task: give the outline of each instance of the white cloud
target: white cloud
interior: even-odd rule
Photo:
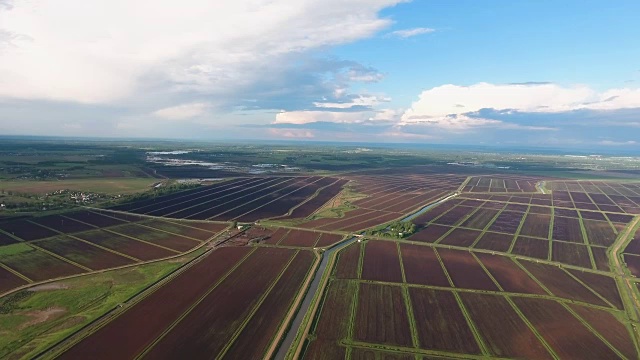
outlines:
[[[392,21],[378,17],[378,11],[402,0],[223,0],[218,1],[192,0],[187,2],[131,0],[50,0],[46,1],[20,1],[0,8],[0,31],[11,35],[12,46],[0,50],[0,98],[38,99],[94,103],[108,103],[130,101],[155,95],[164,99],[178,92],[214,94],[225,94],[231,90],[248,86],[260,79],[264,71],[277,64],[288,63],[294,55],[367,37],[388,26]],[[370,74],[361,80],[373,80]]]
[[[350,109],[357,106],[360,107],[370,107],[378,105],[382,102],[389,102],[391,98],[372,95],[360,95],[347,102],[342,102],[338,103],[334,102],[314,102],[314,106],[321,108]]]
[[[601,93],[585,86],[563,87],[555,84],[545,83],[516,84],[498,85],[486,83],[480,83],[470,86],[444,85],[424,91],[419,95],[419,100],[413,103],[410,109],[403,114],[402,119],[403,124],[427,122],[449,127],[462,128],[457,125],[459,120],[451,121],[452,115],[458,115],[463,124],[471,124],[466,117],[460,118],[460,115],[476,112],[482,109],[509,110],[520,112],[543,113],[558,113],[581,109],[596,110],[614,110],[628,108],[640,108],[640,89],[612,89]],[[496,125],[489,121],[486,125]],[[480,121],[477,125],[485,125]],[[535,126],[529,128],[536,130]]]
[[[475,118],[460,114],[461,115],[451,115],[427,118],[424,118],[416,122],[423,125],[430,125],[455,131],[465,130],[471,128],[485,126],[497,126],[503,124],[500,120],[496,120],[479,118]],[[403,126],[405,123],[401,123]]]
[[[417,28],[407,29],[394,31],[388,34],[392,36],[403,38],[407,38],[425,34],[427,34],[435,32],[436,30],[432,28],[419,27]]]
[[[296,111],[284,112],[284,111],[277,114],[274,124],[306,124],[316,122],[348,123],[361,123],[369,118],[369,112],[343,112],[321,111]]]
[[[599,145],[610,146],[623,146],[636,145],[639,143],[637,142],[632,140],[626,141],[617,141],[607,140],[603,140],[598,142]]]
[[[288,138],[307,139],[314,138],[315,135],[311,130],[297,129],[275,128],[271,128],[267,131],[273,136],[279,138]]]
[[[401,109],[382,109],[377,111],[376,111],[375,115],[369,118],[370,121],[380,121],[397,122],[404,111]]]
[[[181,120],[193,118],[204,114],[210,108],[210,104],[206,103],[189,103],[187,104],[183,104],[176,106],[161,109],[157,110],[152,113],[155,116],[170,120]]]

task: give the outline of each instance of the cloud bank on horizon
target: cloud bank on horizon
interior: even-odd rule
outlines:
[[[206,138],[307,139],[320,140],[578,146],[638,147],[640,135],[640,65],[631,61],[640,51],[630,44],[622,49],[604,33],[602,39],[577,31],[559,36],[558,43],[544,34],[532,35],[534,21],[511,22],[497,0],[482,5],[497,19],[481,18],[473,3],[461,0],[458,9],[434,6],[428,2],[396,0],[275,0],[193,1],[178,4],[172,1],[118,0],[54,0],[43,2],[0,0],[0,134]],[[562,9],[546,9],[550,4],[540,4],[529,12],[540,12],[539,22],[557,27],[558,34],[565,29],[554,20],[566,11],[586,21],[602,9],[587,13],[578,0]],[[619,27],[635,23],[627,14],[640,8],[635,2],[623,0],[617,17],[603,18],[612,33],[622,31]],[[571,40],[576,48],[584,47],[581,58],[561,47]],[[619,49],[603,62],[598,58],[611,48]],[[518,24],[529,38],[522,39],[514,26]],[[544,77],[548,82],[531,81],[525,76]],[[594,69],[590,73],[577,71],[578,65]],[[521,69],[530,60],[540,64],[528,64],[530,75]],[[626,33],[623,38],[634,39],[640,32]],[[504,38],[505,28],[512,32],[513,38]],[[619,82],[606,80],[624,73]],[[546,63],[550,56],[556,63]]]

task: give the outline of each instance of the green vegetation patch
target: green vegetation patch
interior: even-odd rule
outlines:
[[[179,267],[187,260],[186,256],[180,261],[168,261],[149,264],[94,275],[90,275],[38,286],[12,294],[0,299],[0,358],[30,358],[68,336],[104,314],[108,312]]]
[[[24,253],[36,250],[34,248],[25,243],[16,243],[14,244],[7,245],[3,246],[0,246],[0,259],[3,257],[7,257]]]
[[[390,224],[377,227],[373,229],[367,230],[365,234],[371,236],[378,236],[395,238],[400,239],[405,238],[413,234],[417,231],[416,225],[410,221],[397,221]]]

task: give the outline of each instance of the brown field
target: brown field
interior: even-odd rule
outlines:
[[[252,251],[248,248],[223,248],[215,251],[143,300],[62,354],[61,359],[118,359],[133,358],[140,353],[153,341],[192,304],[196,301],[230,269]],[[162,314],[162,316],[150,316],[153,314]]]
[[[511,234],[515,234],[520,224],[522,218],[524,214],[523,213],[503,211],[496,219],[493,223],[489,228],[490,231],[506,233]]]
[[[305,350],[302,358],[312,360],[324,360],[341,359],[345,359],[346,353],[346,348],[338,345],[336,341],[320,339],[316,339],[309,344]]]
[[[373,280],[391,282],[402,282],[402,276],[396,243],[388,241],[368,241],[365,247],[362,272],[362,279],[369,280]]]
[[[578,218],[578,214],[577,210],[572,209],[556,208],[554,209],[555,215],[556,216],[566,217],[573,218]]]
[[[323,233],[317,241],[315,245],[317,247],[326,247],[334,244],[340,241],[343,237],[340,235],[333,234]]]
[[[265,242],[265,243],[272,244],[277,244],[289,231],[289,229],[283,228],[279,228],[273,232]]]
[[[162,221],[174,224],[178,224],[183,226],[187,226],[193,228],[197,228],[212,233],[218,233],[226,228],[230,225],[227,223],[219,223],[199,221],[186,221],[178,222],[179,220],[166,219]]]
[[[512,298],[517,306],[557,354],[560,358],[575,359],[612,359],[619,357],[609,348],[597,337],[592,333],[578,320],[557,302],[550,300],[542,299],[520,298]]]
[[[503,234],[497,233],[485,232],[474,247],[476,248],[501,252],[507,252],[509,249],[513,240],[513,235]]]
[[[247,319],[251,310],[256,306],[259,299],[284,269],[287,262],[296,252],[291,250],[270,248],[259,248],[227,277],[158,342],[153,347],[145,357],[153,359],[158,358],[199,358],[208,354],[219,354],[231,339],[235,331],[241,330],[240,326],[243,321]]]
[[[192,238],[202,241],[210,239],[218,233],[229,226],[225,224],[212,223],[211,230],[205,230],[191,226],[191,222],[185,222],[181,224],[177,223],[157,220],[152,220],[139,223],[152,228],[161,230],[175,234]]]
[[[513,358],[544,359],[552,359],[552,357],[541,342],[537,338],[504,297],[477,293],[459,293],[470,316],[485,340],[491,355]]]
[[[309,231],[297,230],[295,229],[290,231],[287,235],[278,242],[278,245],[285,246],[311,247],[314,247],[317,240],[320,235],[320,233],[313,232]]]
[[[115,234],[104,230],[94,230],[94,231],[77,234],[75,236],[82,239],[101,246],[136,258],[145,261],[166,257],[178,254],[178,251],[173,251],[136,240],[120,235]]]
[[[36,242],[42,248],[72,261],[93,270],[98,270],[126,265],[134,263],[134,260],[124,257],[97,247],[85,242],[68,237],[58,237]]]
[[[625,254],[624,257],[624,261],[631,274],[637,278],[640,278],[640,256]]]
[[[160,231],[155,231],[151,229],[139,226],[135,224],[128,224],[110,228],[108,230],[120,234],[142,240],[178,251],[182,252],[190,250],[200,244],[200,242],[192,239]]]
[[[614,347],[624,355],[630,359],[635,359],[639,357],[635,346],[630,336],[629,331],[625,325],[619,321],[609,312],[603,310],[570,304],[570,308],[574,311],[585,321],[591,326]]]
[[[558,216],[554,216],[553,235],[553,239],[558,240],[568,241],[578,243],[584,243],[582,236],[582,232],[579,219],[575,218],[571,218]]]
[[[292,304],[293,300],[300,289],[315,258],[309,250],[299,252],[255,313],[224,356],[228,358],[243,359],[256,359],[265,354],[287,312]]]
[[[18,242],[19,241],[15,239],[8,235],[4,233],[0,232],[0,246],[5,245],[13,244]]]
[[[356,242],[352,244],[341,250],[340,250],[337,262],[335,266],[335,274],[336,278],[343,279],[354,279],[358,278],[358,270],[360,258],[361,244]]]
[[[400,248],[402,255],[402,260],[407,283],[447,287],[450,287],[449,282],[433,249],[431,247],[409,244],[401,244]]]
[[[612,228],[609,223],[605,221],[583,220],[584,225],[589,243],[593,245],[612,246],[617,236]]]
[[[552,242],[552,260],[558,262],[586,268],[592,268],[587,245],[578,244],[555,241]]]
[[[0,294],[1,294],[7,291],[18,287],[26,284],[28,282],[9,271],[1,267],[0,268]]]
[[[44,252],[31,247],[29,250],[11,255],[0,255],[0,262],[21,274],[34,281],[42,281],[55,278],[78,274],[86,271],[85,270],[57,258]]]
[[[340,280],[332,280],[328,285],[316,325],[312,332],[316,337],[312,344],[306,352],[304,357],[314,359],[331,357],[322,357],[322,353],[329,349],[328,356],[333,355],[335,352],[343,354],[344,350],[337,349],[337,342],[346,338],[348,335],[349,326],[350,322],[344,320],[348,319],[352,311],[352,300],[358,289],[358,283]]]
[[[25,220],[14,220],[16,221],[11,221],[0,223],[0,230],[26,241],[29,241],[41,239],[58,235],[59,233],[43,227],[37,225],[29,221]]]
[[[555,266],[519,260],[519,262],[551,292],[556,296],[585,302],[606,307],[608,305],[586,288],[571,277],[561,269]]]
[[[72,233],[90,230],[94,229],[95,227],[81,222],[70,219],[60,215],[48,215],[50,216],[38,217],[29,219],[29,221],[36,223],[36,224],[45,226],[61,233]]]
[[[460,221],[474,212],[476,208],[464,206],[457,206],[452,209],[434,221],[436,223],[443,225],[453,226],[460,222]]]
[[[481,209],[487,209],[500,210],[504,208],[506,204],[507,203],[501,202],[488,202],[483,205],[482,205]]]
[[[72,219],[95,226],[100,228],[105,227],[124,224],[127,221],[117,219],[97,213],[88,211],[76,211],[78,212],[66,213],[62,216]]]
[[[615,280],[611,277],[594,273],[575,270],[573,269],[567,269],[567,271],[577,278],[593,290],[598,293],[610,302],[617,308],[621,310],[623,309],[623,305]]]
[[[461,226],[480,230],[484,229],[498,213],[498,210],[481,208],[475,213],[462,223]]]
[[[520,235],[544,238],[548,238],[550,222],[552,218],[548,215],[545,215],[529,213],[526,217],[522,227],[520,231]]]
[[[552,212],[551,211],[551,207],[535,206],[530,206],[528,211],[531,215],[532,214],[549,215],[550,216]]]
[[[472,354],[479,354],[480,350],[461,310],[452,292],[446,291],[439,291],[423,288],[409,288],[409,292],[414,314],[419,340],[420,348]]]
[[[497,255],[493,255],[482,253],[475,253],[480,261],[487,269],[504,291],[509,292],[544,295],[548,295],[534,280],[508,257]]]
[[[499,290],[481,266],[472,255],[472,254],[466,251],[461,251],[445,249],[438,249],[437,251],[441,258],[443,263],[453,282],[455,287],[468,289],[485,290],[497,291]]]
[[[355,320],[354,339],[360,341],[378,344],[386,344],[400,346],[412,346],[412,338],[410,330],[409,322],[401,287],[362,283],[359,288],[358,303]]]
[[[374,360],[378,359],[391,360],[414,360],[415,356],[408,354],[395,353],[389,352],[385,352],[381,351],[362,348],[352,348],[351,353],[351,360]]]
[[[415,218],[413,222],[419,225],[427,224],[434,220],[446,212],[453,208],[455,202],[449,201],[437,205],[436,207],[430,209],[425,213]]]
[[[431,243],[435,242],[450,230],[453,228],[445,226],[433,224],[435,225],[430,225],[426,228],[416,233],[409,237],[410,240],[417,241],[421,241]]]
[[[466,229],[456,228],[443,239],[439,243],[443,244],[463,247],[467,247],[471,246],[480,235],[482,233],[479,231]]]
[[[608,257],[606,253],[606,248],[592,246],[591,249],[593,255],[597,270],[606,271],[610,271],[609,261]]]
[[[630,215],[618,214],[607,213],[606,215],[609,219],[612,222],[624,224],[626,224],[632,221],[634,216]]]
[[[549,250],[549,241],[547,240],[519,236],[517,239],[512,252],[514,254],[530,257],[546,260],[548,256]]]
[[[607,220],[603,213],[598,212],[586,211],[580,211],[580,214],[583,219],[594,220],[603,221],[607,221]]]

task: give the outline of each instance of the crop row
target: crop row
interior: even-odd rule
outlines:
[[[428,246],[400,243],[398,252],[397,242],[372,240],[367,242],[361,259],[359,244],[350,246],[341,252],[334,275],[338,279],[359,279],[370,281],[399,283],[489,291],[506,291],[512,293],[521,293],[556,296],[602,306],[613,306],[621,309],[622,304],[613,278],[595,273],[571,270],[566,271],[555,266],[522,260],[515,261],[508,257],[490,254],[440,248],[435,249]],[[362,261],[361,276],[358,270]],[[543,289],[538,283],[543,284]]]
[[[199,358],[222,354],[234,358],[260,358],[266,352],[292,303],[313,263],[314,257],[310,252],[271,248],[225,247],[215,251],[128,309],[101,328],[76,344],[60,357],[64,359],[85,358],[99,359],[132,358],[144,354],[144,358],[171,358],[180,357]],[[161,316],[149,316],[149,314],[161,314]]]
[[[331,280],[324,294],[304,357],[310,359],[344,357],[347,349],[367,357],[383,356],[398,357],[381,349],[398,349],[419,354],[422,349],[474,355],[484,355],[515,358],[577,358],[590,359],[627,357],[635,359],[638,355],[628,327],[608,311],[569,302],[518,295],[518,293],[545,296],[552,295],[576,301],[622,309],[622,302],[613,278],[595,273],[561,269],[554,266],[483,253],[472,254],[468,252],[389,242],[369,241],[365,244],[355,243],[341,251]],[[397,286],[389,283],[402,283],[402,272],[408,285]],[[462,289],[493,290],[485,294]],[[359,278],[360,262],[363,281],[351,280]],[[500,295],[502,289],[509,294]]]

